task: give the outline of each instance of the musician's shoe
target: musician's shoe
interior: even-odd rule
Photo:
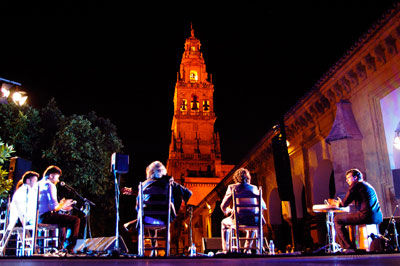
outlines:
[[[345,254],[354,254],[355,252],[355,250],[350,248],[348,249],[342,249],[342,251],[341,252]]]
[[[229,252],[227,251],[223,251],[219,250],[218,253],[217,251],[215,255],[227,254]]]

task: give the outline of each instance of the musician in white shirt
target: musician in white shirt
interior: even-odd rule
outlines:
[[[13,227],[19,219],[23,225],[30,225],[34,224],[36,219],[37,201],[37,195],[38,187],[37,183],[39,176],[38,172],[30,171],[26,171],[22,177],[23,184],[15,191],[12,201],[10,205],[10,215],[9,226]]]

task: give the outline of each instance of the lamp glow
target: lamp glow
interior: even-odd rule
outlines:
[[[394,147],[398,150],[400,150],[400,137],[399,135],[395,135],[397,136],[394,138],[394,144],[393,142]]]
[[[2,97],[8,98],[10,94],[10,90],[6,89],[8,88],[2,87],[1,89]]]
[[[25,97],[25,92],[21,92],[17,91],[18,92],[14,92],[12,96],[12,99],[15,104],[21,106],[25,103],[28,97],[26,95]]]
[[[21,93],[17,92],[15,92],[12,96],[13,101],[16,103],[20,101],[22,97]]]

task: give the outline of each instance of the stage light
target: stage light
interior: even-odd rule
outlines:
[[[19,86],[21,86],[21,84],[10,80],[4,79],[0,77],[0,82],[3,82],[1,86],[1,96],[0,103],[3,104],[8,104],[11,99],[17,105],[21,106],[25,104],[27,100],[28,97],[24,91],[19,91]],[[9,98],[11,94],[11,98],[10,100]],[[11,92],[14,91],[13,93]]]
[[[1,91],[2,94],[1,97],[8,98],[10,94],[10,90],[4,86],[2,86]]]
[[[25,92],[17,91],[13,93],[12,98],[13,102],[17,105],[22,106],[26,101],[28,97],[24,94],[26,94]]]

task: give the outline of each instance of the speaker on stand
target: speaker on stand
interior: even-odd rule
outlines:
[[[115,244],[114,249],[112,252],[112,256],[117,256],[122,253],[119,242],[120,237],[119,236],[119,223],[120,219],[119,214],[119,200],[120,192],[119,188],[120,178],[121,174],[125,174],[128,173],[129,169],[129,156],[127,155],[122,154],[118,153],[113,153],[111,157],[111,170],[113,174],[114,178],[115,188],[116,213],[116,225]]]

